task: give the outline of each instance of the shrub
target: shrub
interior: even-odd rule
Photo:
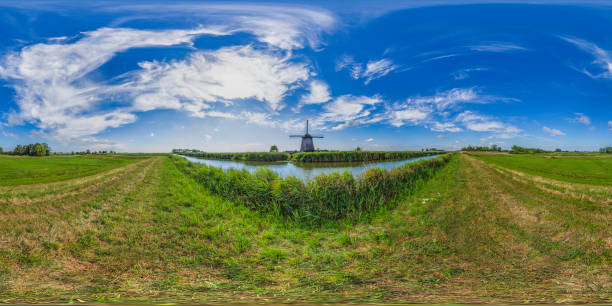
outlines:
[[[419,157],[440,154],[440,151],[395,151],[387,152],[365,151],[359,151],[354,151],[322,152],[302,152],[293,154],[292,159],[297,162],[302,162],[306,163],[313,162],[361,162],[368,161],[391,160],[398,160]]]
[[[439,157],[402,165],[388,171],[380,168],[371,168],[356,177],[347,172],[320,175],[306,182],[302,181],[295,177],[281,178],[271,170],[263,168],[252,174],[245,170],[231,170],[224,171],[218,168],[189,162],[177,156],[170,156],[177,167],[213,192],[234,201],[239,202],[256,211],[275,214],[312,223],[318,223],[323,220],[338,219],[348,217],[357,217],[385,205],[412,188],[416,181],[429,178],[452,158],[453,154],[446,154]]]
[[[268,152],[256,152],[234,153],[219,153],[197,152],[192,153],[179,153],[182,155],[194,157],[198,158],[213,159],[229,160],[246,161],[285,161],[289,160],[290,156],[288,153]]]

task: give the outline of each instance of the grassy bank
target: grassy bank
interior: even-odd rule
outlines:
[[[59,181],[91,175],[112,169],[124,166],[138,160],[139,156],[115,155],[91,156],[70,156],[51,156],[37,157],[15,156],[0,156],[0,186],[5,186],[25,184],[45,183]]]
[[[445,153],[443,152],[439,152],[429,151],[425,152],[419,151],[390,151],[386,152],[366,151],[340,151],[336,152],[303,152],[292,154],[292,160],[299,162],[357,162],[372,161],[395,160],[414,158],[417,157],[435,155]]]
[[[573,156],[519,155],[489,154],[475,154],[474,156],[481,160],[514,170],[562,181],[585,184],[612,186],[612,156],[609,154],[601,154],[597,153],[596,155]]]
[[[329,221],[317,227],[302,226],[286,219],[256,212],[249,208],[214,195],[191,177],[182,172],[169,157],[154,157],[90,176],[49,184],[0,187],[0,302],[26,302],[265,302],[325,301],[431,303],[551,303],[610,302],[612,295],[610,240],[612,212],[610,206],[578,194],[547,191],[539,177],[528,174],[519,177],[494,165],[460,153],[427,181],[420,181],[413,192],[391,209],[375,212],[367,222]]]
[[[170,156],[178,167],[212,192],[261,212],[291,217],[296,220],[312,223],[319,223],[323,220],[338,219],[347,217],[358,218],[367,213],[381,208],[413,188],[416,182],[430,177],[451,159],[453,155],[445,155],[440,157],[402,165],[389,171],[379,168],[371,168],[356,177],[348,172],[317,176],[306,183],[294,177],[282,178],[270,170],[263,168],[252,174],[245,170],[230,169],[225,171],[218,168],[190,162],[180,157]]]
[[[290,156],[288,153],[274,152],[257,152],[235,153],[218,153],[198,152],[196,153],[179,153],[182,155],[194,157],[198,158],[213,159],[227,160],[242,161],[264,161],[268,162],[279,161],[285,161],[289,160]]]

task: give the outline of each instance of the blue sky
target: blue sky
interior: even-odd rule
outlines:
[[[63,1],[0,1],[0,148],[11,149],[15,144],[45,141],[56,151],[91,149],[139,152],[165,152],[175,148],[196,148],[208,151],[260,151],[275,143],[282,150],[299,149],[299,140],[287,136],[303,131],[306,118],[310,120],[313,132],[326,137],[315,141],[315,146],[324,149],[411,150],[432,147],[454,150],[467,145],[518,145],[550,149],[593,150],[612,144],[612,8],[603,1],[505,3],[486,1],[407,1],[197,2],[105,1],[93,3]]]

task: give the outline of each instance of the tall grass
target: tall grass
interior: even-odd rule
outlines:
[[[412,158],[433,155],[442,153],[444,152],[432,151],[390,151],[386,152],[366,151],[339,151],[337,152],[304,152],[293,154],[292,159],[297,162],[357,162],[368,161],[391,160],[395,160]]]
[[[355,177],[348,172],[317,176],[306,183],[294,177],[281,178],[271,170],[263,168],[252,174],[245,170],[231,170],[224,171],[218,168],[189,162],[182,158],[175,156],[170,157],[178,167],[213,192],[234,201],[240,202],[257,211],[276,214],[311,223],[318,223],[323,220],[336,219],[347,217],[358,217],[387,203],[413,187],[416,181],[429,178],[452,158],[451,153],[436,158],[405,164],[388,171],[380,168],[372,168]]]
[[[256,152],[234,153],[218,153],[198,152],[196,153],[180,153],[183,155],[199,158],[214,159],[226,160],[249,161],[286,161],[290,159],[290,155],[288,153],[272,152]]]

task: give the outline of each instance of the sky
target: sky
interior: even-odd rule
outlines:
[[[47,142],[54,151],[111,150],[122,152],[167,152],[174,148],[192,148],[212,152],[266,151],[274,144],[281,150],[299,150],[300,140],[287,136],[304,132],[305,121],[310,120],[310,133],[326,137],[314,140],[316,148],[334,150],[416,150],[433,147],[452,151],[468,145],[511,147],[515,145],[538,148],[590,151],[612,145],[612,4],[608,1],[384,1],[270,1],[264,2],[154,1],[0,1],[0,147],[10,151],[16,144]]]

